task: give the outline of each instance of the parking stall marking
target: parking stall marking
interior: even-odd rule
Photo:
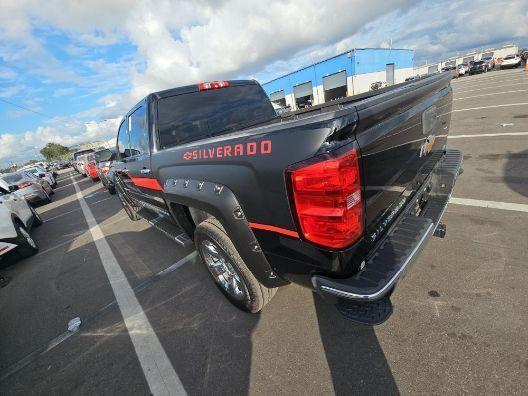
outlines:
[[[451,197],[450,203],[459,205],[479,207],[497,209],[512,211],[524,212],[528,213],[528,205],[524,204],[510,203],[506,202],[492,201],[472,199],[460,198]]]
[[[447,135],[448,139],[466,138],[487,137],[511,136],[528,136],[528,132],[505,132],[503,133],[481,134],[469,134],[451,135]]]
[[[523,90],[525,89],[521,90],[513,90],[509,91],[497,92],[485,94],[475,95],[466,97],[458,98],[454,98],[453,101],[461,100],[470,99],[481,97],[491,96],[505,94],[523,92],[527,92],[528,90]]]
[[[485,90],[496,89],[497,87],[501,88],[506,87],[510,87],[514,86],[516,87],[528,85],[528,83],[520,82],[521,83],[513,84],[503,84],[505,85],[500,84],[497,86],[494,85],[481,88],[477,88],[475,89],[458,91],[454,85],[453,88],[453,92],[456,94],[467,93],[472,92]]]
[[[161,344],[126,277],[112,251],[104,235],[85,200],[77,182],[72,178],[76,192],[76,196],[80,204],[94,242],[123,318],[136,353],[152,394],[157,395],[186,395],[186,392],[166,353]]]
[[[467,108],[452,110],[450,113],[463,112],[467,111],[478,110],[493,108],[509,107],[518,106],[524,106],[528,105],[528,102],[524,102],[522,103],[518,103],[502,104],[498,105],[484,106],[471,108]],[[449,112],[447,113],[441,115],[445,115],[449,114]]]

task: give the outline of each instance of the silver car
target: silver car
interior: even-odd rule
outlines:
[[[47,203],[51,202],[51,195],[53,194],[53,190],[47,181],[41,179],[24,171],[18,171],[20,172],[11,173],[2,175],[0,179],[0,186],[6,190],[14,193],[18,196],[25,199],[29,204],[43,203]]]
[[[35,165],[22,168],[22,170],[32,174],[48,182],[52,188],[54,188],[58,185],[55,178],[51,172],[46,171],[46,169],[40,165],[35,164]]]

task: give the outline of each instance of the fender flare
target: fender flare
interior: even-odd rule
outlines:
[[[179,218],[178,211],[181,205],[201,210],[210,214],[219,220],[231,239],[241,257],[257,279],[265,286],[271,288],[285,285],[289,283],[278,276],[267,260],[255,236],[248,223],[241,206],[233,192],[227,187],[218,183],[188,179],[172,179],[168,178],[163,186],[164,196],[175,220]],[[189,232],[185,226],[184,231]],[[175,212],[173,206],[177,206]]]

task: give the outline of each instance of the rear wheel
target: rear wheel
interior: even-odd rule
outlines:
[[[245,311],[254,313],[258,312],[269,302],[276,292],[277,288],[267,288],[258,281],[243,261],[221,224],[217,219],[210,217],[199,224],[196,228],[194,236],[196,248],[217,286],[232,304]]]
[[[19,256],[22,258],[30,257],[38,252],[38,247],[36,243],[30,235],[29,233],[23,225],[17,223],[15,226],[17,233],[18,237],[16,242],[18,246],[16,250]]]
[[[119,188],[117,192],[118,197],[124,209],[131,221],[136,221],[140,220],[141,217],[140,217],[137,212],[141,209],[137,206],[133,204],[125,195]]]
[[[45,204],[47,204],[52,202],[52,199],[46,190],[44,188],[44,192],[45,196],[44,200],[43,200]]]

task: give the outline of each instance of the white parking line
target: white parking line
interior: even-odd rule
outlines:
[[[492,108],[506,107],[521,106],[528,105],[528,102],[525,102],[521,103],[517,103],[505,104],[486,106],[478,107],[452,110],[451,113],[468,111],[485,109]],[[450,113],[445,113],[448,114]]]
[[[527,92],[528,90],[511,90],[513,91],[494,92],[494,93],[475,95],[466,97],[458,98],[453,99],[453,101],[469,99],[481,97],[498,95],[503,94],[515,93],[520,92]]]
[[[128,281],[112,251],[82,194],[82,193],[72,176],[77,196],[94,242],[98,251],[104,269],[108,278],[120,310],[146,379],[150,388],[151,393],[155,395],[187,395],[185,390],[167,355],[134,293]]]
[[[498,87],[502,88],[505,87],[509,87],[513,86],[518,87],[528,85],[528,83],[518,83],[514,84],[501,84],[489,86],[481,88],[459,91],[454,89],[454,93],[458,95],[459,94],[472,92],[486,90],[495,89]]]
[[[450,135],[446,136],[450,139],[465,138],[487,137],[508,136],[528,136],[528,132],[507,132],[503,133],[483,134],[468,134],[454,135]]]
[[[466,81],[458,82],[460,83],[454,85],[454,87],[466,87],[476,85],[492,84],[505,82],[516,81],[523,81],[525,76],[523,75],[513,77],[513,78],[498,79],[494,78],[482,79],[470,81]]]
[[[522,204],[504,202],[494,201],[478,200],[474,199],[458,198],[453,197],[450,199],[450,203],[459,205],[479,207],[498,209],[513,211],[526,212],[528,213],[528,205]]]

